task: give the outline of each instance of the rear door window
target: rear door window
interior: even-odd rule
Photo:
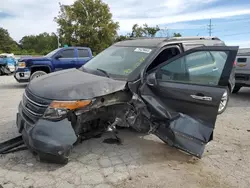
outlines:
[[[87,49],[78,49],[78,54],[79,58],[82,58],[89,57],[89,53]]]

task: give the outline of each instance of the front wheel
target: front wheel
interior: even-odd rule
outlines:
[[[47,74],[46,72],[42,71],[37,71],[33,73],[30,78],[30,81],[37,78]]]
[[[221,99],[218,111],[218,114],[222,114],[226,109],[228,104],[230,91],[229,92],[229,88],[227,88],[223,94]]]

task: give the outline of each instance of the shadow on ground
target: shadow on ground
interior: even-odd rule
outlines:
[[[25,83],[18,83],[14,84],[5,84],[0,86],[0,89],[16,89],[14,88],[18,89],[22,89],[27,88],[25,87],[29,84]]]

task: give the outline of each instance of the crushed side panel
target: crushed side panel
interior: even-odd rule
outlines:
[[[155,132],[151,132],[160,138],[160,139],[168,144],[200,158],[204,152],[205,146],[211,139],[213,133],[213,129],[207,126],[201,121],[185,114],[180,113],[173,110],[169,108],[163,103],[162,103],[160,99],[152,93],[150,89],[147,85],[143,85],[140,90],[141,92],[141,97],[146,104],[151,116],[150,120],[155,127]]]

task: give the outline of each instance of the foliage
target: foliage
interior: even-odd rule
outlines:
[[[134,24],[132,28],[132,31],[130,35],[132,37],[154,37],[159,30],[160,32],[160,29],[158,25],[157,25],[154,27],[150,27],[146,24],[143,24],[143,26],[139,26],[138,24]]]
[[[45,32],[38,35],[36,35],[24,36],[20,41],[20,45],[23,50],[29,52],[27,53],[36,54],[42,54],[44,55],[57,48],[58,45],[57,40],[57,36],[54,34],[50,34]]]
[[[173,37],[181,37],[183,36],[179,33],[173,33]]]
[[[108,5],[100,0],[76,0],[73,5],[64,5],[60,4],[60,10],[59,15],[55,19],[59,27],[58,31],[61,39],[61,43],[70,45],[71,46],[86,46],[91,48],[94,52],[98,53],[112,44],[117,33],[119,26],[118,22],[114,22],[112,19],[112,15],[110,12]]]
[[[18,45],[17,44],[10,36],[7,30],[3,28],[0,27],[0,52],[9,53],[13,50],[17,50],[18,49]]]

